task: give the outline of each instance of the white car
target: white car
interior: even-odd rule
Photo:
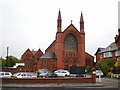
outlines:
[[[58,76],[69,76],[70,74],[70,72],[69,71],[60,69],[61,70],[56,70],[54,73]]]
[[[101,70],[100,70],[93,71],[93,74],[96,74],[97,78],[99,75],[104,76],[103,72]]]
[[[21,72],[13,74],[13,77],[22,78],[36,78],[38,76],[32,76],[31,74],[23,72],[22,73]]]
[[[2,78],[7,77],[7,78],[12,76],[11,72],[0,72],[0,78]]]

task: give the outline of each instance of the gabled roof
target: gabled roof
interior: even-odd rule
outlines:
[[[56,56],[54,52],[49,52],[45,53],[42,57],[41,55],[40,59],[56,59]]]
[[[38,51],[35,53],[34,51],[35,54],[34,55],[39,53],[39,51],[42,56],[43,54],[43,53],[39,48]]]
[[[105,49],[106,48],[98,48],[95,54],[95,55]]]
[[[21,57],[22,58],[24,58],[22,57],[28,53],[28,52],[33,55],[33,53],[31,52],[29,48],[28,48]]]
[[[71,25],[74,29],[75,27],[75,30],[79,33],[80,33],[75,26],[71,23],[63,32],[63,33],[67,31],[68,29],[68,27],[69,29]]]

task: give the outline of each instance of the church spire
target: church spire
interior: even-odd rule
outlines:
[[[83,15],[81,11],[80,23],[80,31],[83,35],[84,33],[84,24]]]
[[[59,9],[57,22],[57,32],[62,32],[61,27],[62,27],[61,22],[62,24],[61,14],[60,9]]]

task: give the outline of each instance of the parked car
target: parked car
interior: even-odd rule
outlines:
[[[96,74],[96,77],[99,77],[99,75],[104,76],[103,72],[101,70],[100,70],[93,71],[93,74]]]
[[[2,78],[7,77],[7,78],[12,76],[11,72],[0,72],[0,78]]]
[[[53,72],[56,74],[58,75],[56,76],[69,76],[70,74],[71,73],[67,70],[64,70],[60,69]]]
[[[16,73],[12,75],[12,77],[16,77],[21,73],[23,72],[18,72],[20,73]]]
[[[16,73],[12,75],[13,77],[20,78],[36,78],[38,76],[34,76],[28,73],[24,72],[18,72],[20,73]]]
[[[41,77],[45,77],[48,73],[52,73],[48,70],[46,69],[39,69],[37,73],[39,74],[36,76]]]
[[[44,77],[47,78],[56,78],[57,76],[57,74],[53,73],[49,73]]]

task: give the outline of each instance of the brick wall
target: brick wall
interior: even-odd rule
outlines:
[[[4,78],[2,79],[2,83],[95,83],[96,81],[96,75],[92,75],[92,77],[83,77],[69,78]]]

